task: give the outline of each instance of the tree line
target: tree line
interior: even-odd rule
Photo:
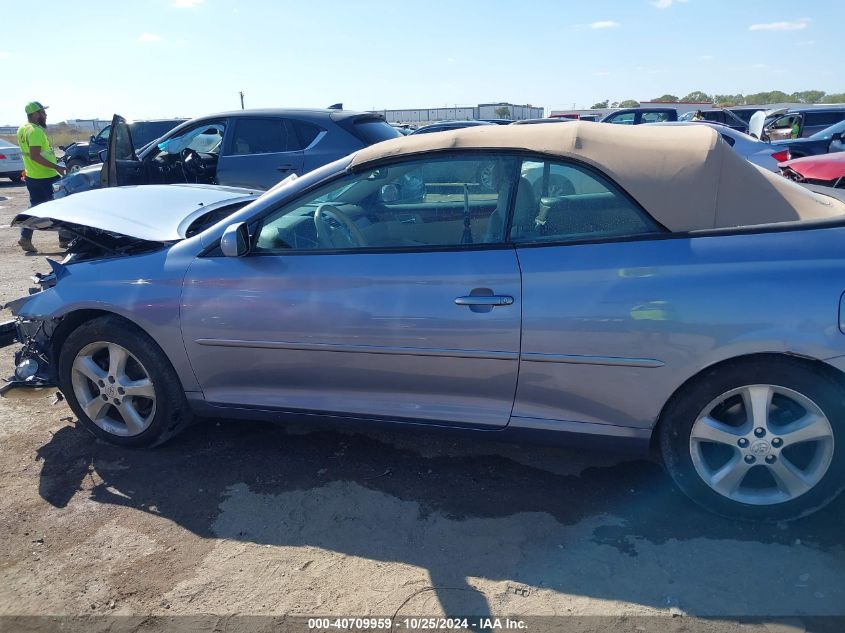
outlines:
[[[749,105],[761,105],[786,102],[787,103],[823,104],[832,103],[845,103],[845,93],[828,94],[824,91],[816,90],[808,90],[788,94],[781,91],[762,92],[744,95],[716,94],[710,95],[702,91],[694,91],[681,98],[671,94],[665,94],[650,101],[676,102],[693,102],[712,103],[719,107],[731,107]],[[637,107],[641,104],[635,100],[628,99],[620,102],[607,100],[593,104],[592,109],[621,108]]]

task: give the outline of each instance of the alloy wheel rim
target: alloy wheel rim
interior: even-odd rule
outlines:
[[[819,406],[806,396],[788,388],[773,385],[757,384],[742,387],[726,392],[708,404],[697,418],[691,430],[689,446],[691,458],[697,474],[714,491],[731,500],[745,504],[761,506],[788,502],[808,492],[817,485],[828,471],[834,455],[834,434],[830,422]]]
[[[155,387],[147,370],[136,357],[123,347],[111,342],[95,342],[87,345],[78,352],[71,369],[71,381],[74,394],[80,406],[93,423],[106,432],[121,437],[131,437],[141,434],[150,426],[156,414],[156,398]]]

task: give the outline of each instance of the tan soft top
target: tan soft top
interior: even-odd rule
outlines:
[[[353,168],[384,159],[435,150],[480,149],[526,150],[554,156],[578,159],[599,169],[620,185],[658,221],[670,230],[677,232],[803,220],[818,220],[845,216],[845,203],[812,192],[780,176],[757,167],[740,156],[709,126],[631,126],[585,122],[511,126],[479,126],[445,132],[406,136],[361,149],[350,164]]]

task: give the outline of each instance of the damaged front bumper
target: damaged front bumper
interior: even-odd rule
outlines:
[[[5,384],[0,385],[0,396],[16,387],[56,387],[55,373],[51,357],[50,336],[52,332],[51,324],[46,321],[35,321],[18,318],[18,319],[0,324],[0,347],[6,347],[19,342],[23,344],[14,354],[15,369],[13,375],[4,379]]]
[[[45,289],[53,286],[61,270],[61,266],[49,260],[54,271],[46,275],[36,274],[33,280],[39,286],[30,290],[30,295],[12,301],[2,307],[10,309],[16,319],[0,323],[0,349],[19,343],[23,345],[14,354],[15,369],[12,376],[4,379],[5,384],[0,385],[0,396],[16,387],[52,387],[57,385],[56,374],[51,352],[52,348],[51,339],[58,320],[40,320],[18,316],[20,308],[34,295]]]

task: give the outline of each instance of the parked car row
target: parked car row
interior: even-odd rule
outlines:
[[[668,107],[649,107],[631,108],[614,111],[602,119],[602,122],[618,124],[637,125],[647,123],[680,121],[691,121],[698,114],[706,121],[727,126],[762,140],[771,141],[808,138],[845,120],[845,106],[808,106],[801,108],[767,110],[763,109],[752,110],[747,108],[736,109],[722,108],[702,109],[679,116],[676,108]]]

